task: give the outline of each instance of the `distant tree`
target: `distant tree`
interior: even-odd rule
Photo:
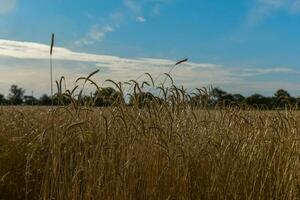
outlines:
[[[223,96],[227,94],[228,93],[218,88],[214,88],[212,91],[212,96],[216,98],[218,100]]]
[[[231,98],[228,96],[226,97],[224,96],[228,95],[228,93],[224,91],[219,88],[214,88],[211,92],[212,101],[212,105],[217,105],[217,104],[221,105],[219,104],[223,105],[226,98],[227,99],[228,97]]]
[[[243,95],[239,94],[234,94],[233,97],[234,101],[238,103],[241,103],[245,101],[245,97]]]
[[[105,107],[114,105],[115,104],[119,104],[122,98],[120,92],[118,92],[114,89],[110,87],[106,87],[108,88],[102,88],[94,93],[95,102],[95,106]]]
[[[25,105],[38,105],[39,104],[39,100],[37,99],[33,96],[24,96],[24,101]]]
[[[91,96],[86,95],[82,96],[79,100],[80,105],[85,106],[94,106],[94,103],[93,94],[89,95]]]
[[[192,97],[191,98],[190,102],[192,106],[209,107],[212,103],[212,101],[209,95],[205,94],[198,94]]]
[[[246,98],[243,95],[239,94],[232,94],[228,93],[225,91],[219,88],[214,88],[211,93],[214,101],[213,105],[217,105],[226,106],[233,104],[239,104],[245,102]]]
[[[280,89],[276,91],[274,95],[275,105],[278,108],[283,108],[287,106],[287,105],[294,104],[296,103],[296,99],[292,97],[291,96],[288,91],[287,91],[283,89]]]
[[[7,100],[5,99],[4,95],[0,94],[0,105],[6,105],[7,104]]]
[[[192,97],[191,100],[191,105],[196,106],[204,106],[209,107],[217,105],[222,106],[227,106],[235,103],[241,103],[245,102],[245,98],[243,95],[239,94],[231,94],[224,91],[218,88],[214,88],[211,93],[211,94],[213,98],[212,99],[210,95],[203,95],[199,94]]]
[[[274,95],[275,98],[290,98],[291,96],[288,91],[287,91],[283,89],[280,89],[276,91]]]
[[[231,94],[226,93],[226,94],[223,95],[219,97],[218,102],[218,104],[220,104],[224,106],[231,105],[229,104],[234,103],[234,96]]]
[[[162,100],[158,98],[156,100],[156,97],[152,94],[149,92],[141,92],[143,93],[138,93],[131,96],[129,100],[129,105],[138,105],[139,107],[143,107],[147,105],[151,105],[149,104],[154,101],[161,102],[162,102]]]
[[[53,101],[53,105],[57,105],[62,106],[69,105],[71,102],[70,98],[64,95],[60,94],[56,94],[55,96],[54,94]],[[52,105],[52,100],[51,103],[50,105]]]
[[[51,96],[50,98],[47,94],[43,94],[40,98],[39,101],[41,105],[51,105],[52,103]]]
[[[273,99],[269,97],[265,97],[259,94],[254,94],[246,98],[246,103],[251,106],[257,106],[261,108],[267,109],[271,109],[273,106]]]
[[[23,101],[25,90],[24,91],[21,87],[20,89],[17,85],[12,85],[10,89],[10,94],[9,92],[8,98],[9,102],[13,105],[19,105],[23,103]]]
[[[300,96],[299,96],[295,98],[294,96],[295,106],[296,104],[299,108],[300,106]]]

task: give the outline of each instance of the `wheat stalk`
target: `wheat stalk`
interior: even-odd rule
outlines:
[[[51,39],[50,52],[50,81],[51,87],[50,87],[51,89],[51,93],[52,105],[53,107],[53,73],[52,58],[53,51],[55,36],[53,32],[52,35]]]

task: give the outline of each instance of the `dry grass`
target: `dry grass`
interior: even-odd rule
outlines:
[[[54,108],[6,107],[0,108],[0,199],[55,199],[59,200],[74,199],[219,199],[300,199],[300,114],[296,111],[277,112],[253,111],[244,111],[234,108],[211,110],[196,108],[173,96],[173,105],[166,102],[154,102],[141,109],[138,105],[130,106],[120,106],[101,109],[74,105]]]
[[[249,112],[234,110],[211,111],[183,109],[178,112],[173,112],[167,107],[146,110],[133,107],[120,107],[104,109],[82,109],[76,113],[70,108],[58,108],[52,112],[41,108],[1,108],[0,115],[0,178],[0,199],[189,199],[299,199],[300,191],[300,168],[299,164],[300,142],[299,128],[300,116],[298,112],[278,113],[271,113],[256,111]]]

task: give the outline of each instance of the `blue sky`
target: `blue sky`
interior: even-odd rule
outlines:
[[[300,0],[234,0],[228,1],[218,0],[89,0],[0,0],[0,93],[7,93],[7,88],[13,83],[20,85],[29,91],[33,90],[40,94],[49,90],[49,85],[47,81],[48,73],[47,47],[51,32],[56,33],[56,46],[62,47],[54,52],[55,78],[64,75],[69,78],[70,85],[77,76],[88,74],[98,68],[102,69],[102,73],[98,78],[100,82],[107,78],[121,80],[134,79],[144,72],[150,72],[157,76],[162,73],[167,72],[172,63],[186,57],[190,57],[190,63],[181,66],[174,71],[173,75],[178,84],[191,88],[212,85],[221,87],[230,92],[243,94],[260,93],[267,95],[272,95],[276,89],[282,88],[287,89],[295,96],[300,96],[300,68],[299,64],[300,40]]]

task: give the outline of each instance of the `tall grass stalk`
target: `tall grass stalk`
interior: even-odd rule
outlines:
[[[53,51],[55,39],[55,36],[53,32],[51,38],[50,53],[50,83],[51,87],[50,85],[51,93],[52,105],[53,107],[53,92],[54,94],[53,89],[53,68],[52,64],[53,66],[52,59]]]

